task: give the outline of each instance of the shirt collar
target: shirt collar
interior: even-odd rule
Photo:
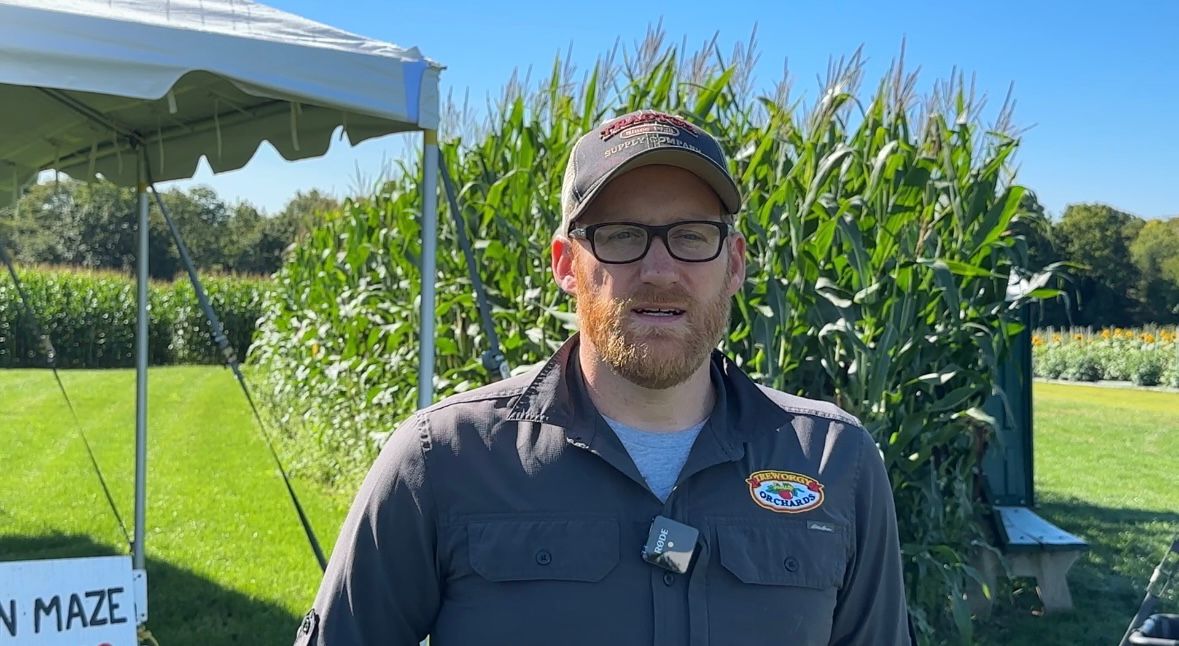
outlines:
[[[576,332],[546,362],[514,403],[508,419],[514,421],[531,421],[555,425],[564,428],[571,441],[590,443],[599,426],[595,421],[600,417],[587,392],[577,350],[581,338]],[[718,396],[708,423],[726,453],[737,454],[742,439],[748,434],[775,430],[789,423],[792,416],[777,405],[730,359],[715,349],[710,358],[711,380]]]

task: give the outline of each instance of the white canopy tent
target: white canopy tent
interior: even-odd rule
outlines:
[[[12,203],[41,170],[56,169],[80,179],[102,178],[139,189],[136,500],[133,564],[138,577],[143,573],[146,410],[147,177],[160,181],[192,177],[202,155],[216,173],[243,167],[265,140],[289,161],[325,154],[333,131],[341,127],[352,144],[388,133],[423,131],[421,354],[418,403],[424,406],[432,400],[436,229],[438,86],[441,67],[417,51],[351,34],[246,0],[0,0],[0,207]]]

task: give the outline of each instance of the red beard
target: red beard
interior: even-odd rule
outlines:
[[[577,285],[577,305],[581,332],[593,343],[603,360],[619,375],[640,386],[651,389],[666,389],[684,382],[700,367],[720,341],[729,323],[732,299],[722,292],[705,299],[694,298],[682,285],[677,284],[664,288],[642,287],[628,298],[615,299],[604,296],[593,279],[592,272],[575,251],[573,267]],[[631,309],[637,304],[655,307],[662,305],[685,309],[686,324],[672,328],[636,325],[631,319]]]

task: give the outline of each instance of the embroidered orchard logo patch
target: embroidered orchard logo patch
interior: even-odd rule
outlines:
[[[824,501],[823,485],[818,481],[808,476],[791,472],[768,470],[753,472],[746,480],[751,495],[755,503],[764,508],[779,513],[800,513],[818,508]]]

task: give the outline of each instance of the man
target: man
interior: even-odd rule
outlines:
[[[433,645],[567,645],[906,644],[909,640],[896,522],[890,486],[877,448],[856,419],[836,407],[758,386],[715,348],[727,329],[731,300],[745,277],[745,240],[732,224],[742,201],[719,144],[700,128],[672,115],[643,111],[609,121],[580,139],[571,153],[562,196],[563,224],[551,243],[553,273],[562,290],[575,297],[581,330],[538,370],[454,397],[418,412],[396,430],[365,482],[341,532],[313,609],[301,626],[298,644],[410,646],[429,634]]]

